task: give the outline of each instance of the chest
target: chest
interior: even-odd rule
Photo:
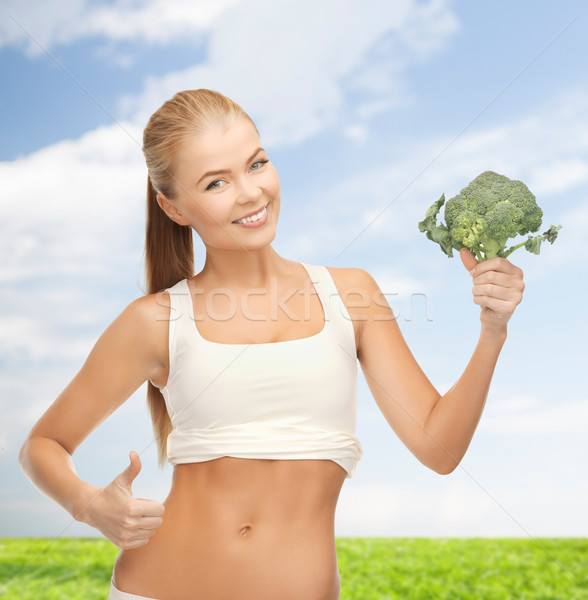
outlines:
[[[276,343],[314,337],[323,330],[326,320],[330,318],[331,302],[327,306],[310,280],[303,283],[294,280],[279,283],[273,281],[266,287],[237,291],[221,287],[204,287],[193,281],[189,283],[194,325],[198,336],[212,343],[227,344],[255,344]],[[356,318],[356,308],[345,305],[351,318],[356,348],[358,347],[361,324],[361,319]],[[345,281],[337,281],[337,287],[345,287]],[[340,298],[346,298],[348,294],[340,294]]]
[[[271,285],[267,288],[256,288],[240,292],[221,288],[206,290],[195,288],[192,297],[194,324],[200,336],[211,342],[226,344],[253,344],[278,342],[308,337],[318,334],[323,328],[325,318],[322,303],[316,292],[307,287]]]

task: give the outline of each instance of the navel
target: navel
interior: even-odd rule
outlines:
[[[250,535],[251,527],[250,525],[243,525],[239,531],[239,533],[240,537],[245,538],[249,536]]]

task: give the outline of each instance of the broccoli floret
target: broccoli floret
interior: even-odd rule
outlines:
[[[552,226],[540,236],[531,236],[523,242],[506,250],[506,242],[511,238],[537,231],[541,225],[543,213],[534,196],[524,183],[490,171],[485,171],[476,178],[456,196],[447,201],[445,208],[445,219],[446,225],[437,223],[437,216],[445,201],[444,193],[429,209],[424,220],[419,223],[419,230],[425,233],[429,239],[438,243],[446,254],[451,257],[454,249],[469,248],[479,262],[497,256],[506,257],[523,245],[528,251],[539,254],[541,242],[546,241],[553,243],[561,226]]]

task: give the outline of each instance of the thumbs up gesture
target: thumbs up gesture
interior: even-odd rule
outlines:
[[[459,254],[463,264],[473,278],[473,302],[481,307],[480,318],[484,329],[489,333],[506,333],[507,324],[517,305],[521,302],[525,285],[523,281],[523,271],[504,258],[497,257],[478,263],[472,253],[466,249],[462,249]]]
[[[87,523],[97,529],[117,546],[126,550],[136,548],[147,544],[150,538],[162,523],[162,516],[165,509],[164,505],[153,500],[134,498],[132,492],[132,483],[139,473],[142,467],[139,455],[132,450],[129,455],[131,464],[121,472],[110,484],[103,488],[98,488],[98,492],[91,504],[87,509]]]

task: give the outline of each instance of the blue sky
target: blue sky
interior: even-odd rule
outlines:
[[[485,169],[527,182],[544,211],[544,225],[563,224],[559,240],[536,257],[521,250],[510,258],[525,271],[525,298],[513,316],[479,428],[461,465],[450,476],[440,476],[422,466],[397,439],[378,410],[360,371],[357,433],[365,451],[354,478],[344,484],[336,520],[337,535],[436,536],[588,536],[586,469],[588,408],[584,379],[586,364],[586,268],[581,251],[588,222],[588,81],[586,74],[588,16],[581,1],[544,2],[386,1],[301,1],[181,0],[33,2],[2,2],[0,24],[0,178],[2,185],[0,232],[0,466],[0,536],[95,535],[34,489],[17,467],[17,453],[30,427],[77,372],[98,336],[129,302],[142,294],[145,168],[140,148],[141,132],[150,113],[180,89],[211,87],[231,96],[252,115],[281,178],[282,204],[275,249],[286,258],[319,265],[362,267],[374,276],[397,314],[401,329],[419,363],[440,392],[449,389],[466,366],[479,334],[478,308],[472,303],[470,278],[458,259],[448,259],[416,229],[427,207],[443,193],[452,196]],[[136,496],[165,499],[172,470],[158,471],[143,387],[87,439],[73,457],[79,475],[96,485],[105,485],[126,466],[129,449],[141,452],[144,468],[133,486]],[[202,267],[204,247],[196,243],[196,266]]]

